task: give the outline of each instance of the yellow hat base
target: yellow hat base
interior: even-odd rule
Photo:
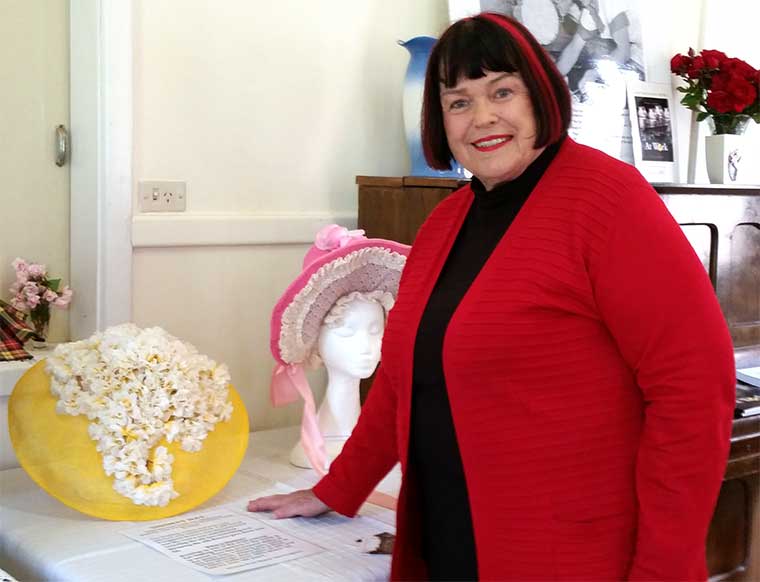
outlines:
[[[178,443],[162,443],[174,457],[172,468],[173,487],[180,495],[162,508],[137,505],[113,489],[113,478],[106,475],[94,441],[90,439],[87,428],[90,421],[85,417],[55,413],[56,399],[50,391],[50,380],[43,360],[35,365],[19,379],[9,399],[8,418],[11,441],[20,464],[37,484],[48,493],[66,505],[88,515],[109,520],[143,521],[170,517],[197,507],[220,491],[232,477],[242,461],[248,444],[249,423],[246,408],[233,386],[229,385],[229,395],[234,411],[229,421],[218,423],[205,439],[201,450],[193,453],[182,450]]]

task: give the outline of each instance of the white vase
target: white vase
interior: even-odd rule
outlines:
[[[744,135],[726,134],[705,136],[705,152],[707,171],[710,183],[719,184],[725,184],[742,183],[743,174],[742,165],[745,157],[746,139]]]
[[[744,170],[748,164],[746,158],[747,148],[744,134],[752,118],[744,113],[737,115],[723,115],[711,116],[707,119],[712,135],[705,137],[705,153],[708,176],[711,183],[722,184],[742,183],[746,179]]]

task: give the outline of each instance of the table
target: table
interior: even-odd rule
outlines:
[[[142,580],[174,582],[206,581],[213,578],[172,560],[156,551],[120,534],[134,522],[111,522],[89,517],[65,506],[45,493],[20,468],[0,470],[0,567],[22,581],[43,580],[94,581],[112,582]],[[288,453],[298,437],[298,426],[252,433],[246,456],[239,470],[223,491],[198,509],[209,509],[235,500],[243,504],[260,490],[265,479],[280,482],[295,488],[311,487],[318,479],[312,470],[296,468],[288,463]],[[369,520],[341,518],[330,526],[331,536],[344,530],[346,537],[345,550],[329,556],[323,555],[223,577],[225,582],[295,580],[387,580],[390,572],[390,556],[361,553],[354,542],[353,529]],[[383,522],[383,531],[395,532],[393,511],[366,503],[359,514]],[[378,487],[381,492],[396,494],[400,483],[400,473],[398,465]],[[364,568],[347,571],[343,563],[349,555],[355,560],[358,554]],[[376,529],[376,521],[370,526]]]

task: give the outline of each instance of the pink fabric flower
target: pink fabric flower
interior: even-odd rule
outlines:
[[[26,295],[25,300],[30,309],[34,309],[35,308],[40,304],[40,297],[37,295]]]
[[[17,257],[11,264],[15,271],[17,272],[21,271],[24,272],[28,269],[28,264],[23,258]]]
[[[9,289],[13,297],[11,305],[27,313],[41,305],[45,307],[51,305],[65,310],[72,300],[73,292],[68,286],[64,286],[60,291],[55,291],[51,286],[51,282],[47,274],[47,268],[44,264],[36,263],[31,263],[22,258],[18,257],[11,263],[15,271],[16,279]],[[53,287],[59,286],[59,278],[52,282]]]
[[[32,309],[38,306],[40,302],[42,292],[38,286],[35,282],[27,282],[24,286],[22,290],[23,298],[27,305]]]
[[[317,234],[315,238],[315,247],[321,250],[328,251],[343,247],[354,238],[362,238],[366,231],[360,229],[350,231],[346,228],[336,224],[332,224],[321,229]]]
[[[36,295],[38,296],[40,294],[38,284],[30,281],[25,284],[22,291],[25,296]]]
[[[67,286],[64,286],[60,293],[60,295],[52,302],[54,306],[64,309],[66,309],[70,303],[73,295],[73,291]]]
[[[29,275],[28,271],[24,270],[21,270],[16,272],[16,280],[19,284],[23,286],[29,279]]]
[[[27,270],[29,274],[30,278],[36,279],[40,279],[44,277],[47,273],[46,266],[41,264],[29,264]]]

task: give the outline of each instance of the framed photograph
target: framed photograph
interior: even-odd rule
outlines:
[[[628,86],[628,107],[630,112],[633,142],[634,161],[637,168],[650,182],[661,182],[670,183],[678,181],[677,155],[673,112],[673,98],[671,86],[665,84],[630,82]]]
[[[594,147],[634,165],[632,131],[629,112],[626,105],[626,89],[628,82],[646,80],[640,21],[639,0],[449,0],[449,20],[453,21],[485,11],[495,12],[512,16],[527,27],[552,57],[566,80],[571,93],[573,114],[569,135],[578,142]]]

